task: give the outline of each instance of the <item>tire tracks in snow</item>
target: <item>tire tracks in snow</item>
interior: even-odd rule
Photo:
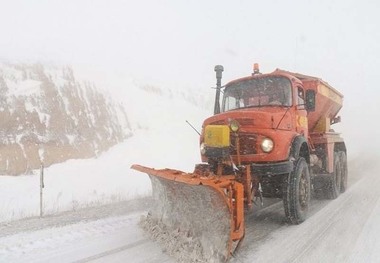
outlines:
[[[140,246],[149,242],[149,240],[147,239],[143,239],[138,241],[137,241],[117,248],[100,253],[83,259],[73,262],[74,263],[85,263],[89,262],[102,258],[115,254],[119,253],[123,251],[128,250],[135,247]]]
[[[361,236],[364,226],[370,218],[376,205],[380,199],[380,195],[377,190],[380,185],[380,178],[369,170],[360,180],[337,199],[332,201],[326,207],[320,211],[317,219],[324,220],[314,222],[314,227],[320,231],[313,240],[308,240],[298,255],[288,262],[317,262],[321,260],[325,262],[349,262],[350,254],[355,247],[359,236]]]
[[[340,195],[337,200],[313,200],[310,217],[303,223],[295,226],[286,224],[281,203],[272,205],[259,213],[248,218],[246,237],[241,250],[232,262],[347,262],[350,253],[356,245],[356,239],[361,235],[362,229],[380,198],[380,193],[375,192],[380,185],[380,178],[370,169],[356,169],[354,176],[354,184],[349,187],[345,193]]]
[[[48,262],[55,261],[62,257],[64,262],[71,262],[83,257],[87,258],[100,251],[106,255],[110,250],[114,253],[122,248],[125,250],[129,247],[134,247],[140,243],[148,242],[148,238],[137,243],[133,240],[138,237],[139,231],[137,228],[138,219],[143,212],[136,212],[127,215],[107,218],[94,220],[89,222],[81,221],[77,223],[56,227],[45,228],[28,232],[21,232],[0,238],[0,262]],[[104,239],[114,236],[108,244]],[[132,238],[124,232],[130,233],[134,237]],[[118,232],[119,235],[115,236]]]

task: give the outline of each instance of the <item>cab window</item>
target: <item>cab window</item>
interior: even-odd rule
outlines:
[[[298,94],[297,99],[298,105],[302,106],[301,105],[304,107],[305,101],[305,96],[303,88],[299,87],[298,86],[298,90],[297,94]]]

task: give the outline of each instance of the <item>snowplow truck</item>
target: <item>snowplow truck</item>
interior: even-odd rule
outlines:
[[[343,138],[330,127],[341,120],[338,113],[342,106],[343,95],[326,82],[319,78],[277,69],[268,75],[260,73],[258,65],[254,64],[253,73],[249,76],[234,80],[222,86],[221,82],[223,67],[219,65],[215,67],[217,82],[214,110],[214,115],[204,121],[200,138],[200,148],[202,163],[195,165],[194,172],[188,173],[171,169],[155,169],[133,164],[133,169],[149,174],[152,184],[153,197],[157,202],[151,212],[151,216],[173,229],[187,230],[188,234],[198,239],[204,254],[222,261],[227,261],[236,246],[244,237],[244,211],[251,208],[256,199],[269,198],[282,198],[287,221],[291,224],[301,224],[307,217],[311,197],[315,192],[329,199],[335,199],[347,189],[347,153]]]

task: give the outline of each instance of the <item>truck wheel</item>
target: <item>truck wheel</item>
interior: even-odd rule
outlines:
[[[283,201],[285,212],[286,217],[289,223],[294,224],[299,224],[303,222],[306,218],[309,206],[311,194],[310,178],[310,174],[307,162],[302,156],[296,161],[294,170],[288,175],[287,180],[285,180]]]
[[[326,188],[326,195],[328,199],[336,199],[339,195],[341,190],[342,172],[342,165],[340,155],[337,151],[334,154],[334,170],[333,174],[329,177]]]
[[[347,187],[348,175],[347,158],[346,153],[342,151],[341,153],[340,151],[340,158],[342,170],[341,173],[341,181],[340,192],[343,193],[346,191]]]

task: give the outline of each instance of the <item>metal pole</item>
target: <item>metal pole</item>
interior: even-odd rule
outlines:
[[[43,215],[43,196],[44,180],[44,167],[43,163],[41,163],[40,172],[40,217],[44,216]]]

